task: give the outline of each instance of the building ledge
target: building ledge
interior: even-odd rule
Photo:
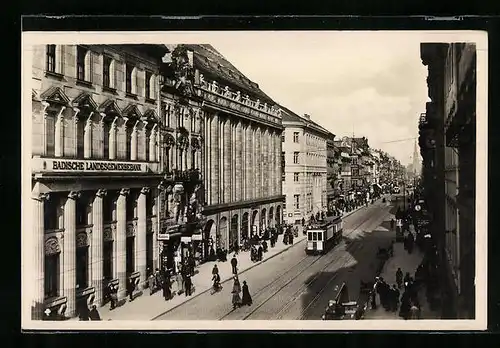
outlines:
[[[240,201],[220,204],[213,205],[209,205],[204,208],[204,215],[208,215],[233,209],[250,208],[260,205],[265,204],[277,202],[283,202],[284,204],[285,199],[285,195],[276,195],[278,196],[273,196],[244,201]]]

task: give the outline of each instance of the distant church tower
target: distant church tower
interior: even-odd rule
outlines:
[[[420,154],[418,150],[417,141],[415,141],[413,159],[413,171],[414,175],[419,175],[420,173]]]

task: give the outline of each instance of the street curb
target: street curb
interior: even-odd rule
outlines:
[[[300,243],[306,239],[304,237],[302,240],[287,247],[267,258],[261,261],[255,263],[248,268],[247,268],[240,273],[238,273],[238,276],[264,263],[279,255],[288,250],[300,244]],[[152,318],[151,321],[155,320],[160,317],[170,312],[187,303],[201,295],[206,293],[210,291],[211,287],[198,293],[183,302]],[[219,283],[222,284],[229,282],[235,275],[232,275]]]

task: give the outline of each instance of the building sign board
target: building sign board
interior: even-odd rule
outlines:
[[[162,241],[168,241],[170,239],[170,235],[167,233],[158,233],[157,240]]]
[[[181,236],[181,242],[183,243],[187,243],[191,242],[192,238],[190,237],[183,236],[182,238]]]
[[[195,241],[201,241],[202,239],[202,235],[200,234],[193,234],[192,236],[192,240]]]
[[[98,160],[75,160],[56,158],[43,158],[37,157],[32,159],[32,172],[54,172],[59,173],[63,172],[70,173],[136,173],[157,172],[159,168],[158,163],[136,162],[127,162]]]

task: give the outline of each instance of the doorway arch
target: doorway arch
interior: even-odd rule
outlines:
[[[281,223],[282,212],[281,211],[281,207],[279,204],[276,208],[276,212],[275,217],[276,224],[280,225]]]
[[[238,233],[239,222],[238,219],[239,218],[238,214],[235,214],[231,219],[230,229],[229,238],[229,246],[228,250],[234,250],[235,243],[239,244]]]
[[[266,228],[266,210],[264,207],[261,212],[260,221],[261,230]]]
[[[268,219],[268,224],[266,224],[270,227],[274,227],[274,223],[273,219],[274,215],[274,208],[272,207],[269,208]]]
[[[250,231],[250,235],[252,236],[254,232],[253,232],[253,226],[255,225],[257,229],[257,231],[259,231],[258,220],[257,221],[258,211],[256,210],[255,209],[252,213],[251,227],[250,227],[252,230]]]
[[[228,222],[226,217],[222,217],[220,220],[219,225],[219,232],[217,240],[217,246],[222,248],[223,247],[228,248]]]
[[[241,235],[241,239],[248,239],[249,237],[249,213],[247,212],[246,211],[243,215],[242,220]]]
[[[211,246],[215,249],[216,245],[216,240],[217,238],[215,220],[211,219],[207,221],[203,230],[203,241],[204,239],[203,248],[204,246],[203,254],[206,259],[209,255]]]

